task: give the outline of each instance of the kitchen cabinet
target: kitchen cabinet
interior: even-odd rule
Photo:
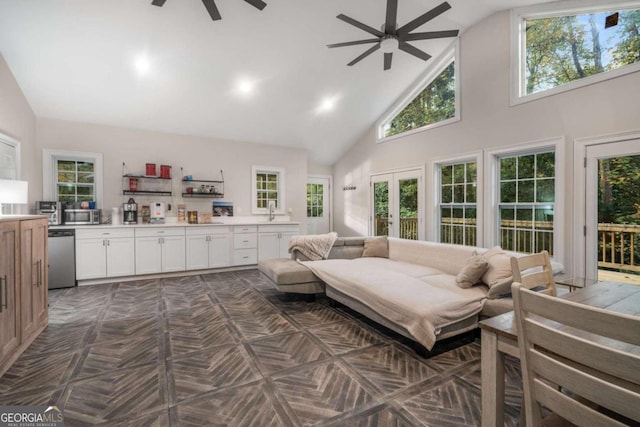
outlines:
[[[21,311],[19,305],[20,255],[20,239],[19,220],[10,222],[0,222],[0,376],[8,367],[8,360],[18,347],[20,343],[20,319]]]
[[[197,227],[197,228],[186,228],[186,270],[193,270],[224,267],[230,266],[231,249],[230,227]]]
[[[44,217],[25,217],[0,218],[0,377],[44,329],[48,322],[48,296],[46,267],[47,269],[48,220]]]
[[[186,269],[185,255],[185,227],[153,227],[155,228],[143,229],[139,228],[135,230],[135,274],[147,274],[164,272],[183,271]]]
[[[233,265],[238,265],[236,266],[257,264],[257,226],[250,225],[248,226],[233,226]]]
[[[268,225],[262,225],[258,226],[258,260],[277,258],[289,258],[288,248],[290,238],[299,234],[299,225],[284,225],[270,224]]]
[[[48,305],[47,279],[48,281],[47,266],[48,221],[45,219],[20,221],[21,275],[22,323],[21,327],[23,336],[28,337],[36,332],[39,326],[46,322]]]
[[[125,228],[107,229],[76,229],[76,276],[78,280],[135,275],[135,251],[134,230]]]

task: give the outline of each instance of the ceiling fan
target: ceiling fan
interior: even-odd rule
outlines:
[[[360,22],[343,14],[338,15],[337,18],[375,36],[376,38],[326,45],[331,48],[374,43],[376,44],[346,65],[352,66],[382,47],[384,51],[384,70],[389,70],[391,66],[394,47],[419,58],[425,61],[431,58],[429,54],[408,43],[410,41],[454,37],[458,36],[459,30],[433,31],[429,32],[411,33],[415,29],[435,18],[452,7],[446,1],[404,25],[398,28],[396,23],[398,4],[398,0],[387,0],[386,19],[381,31]]]
[[[203,3],[209,14],[214,21],[223,19],[222,18],[214,1],[215,0],[202,0]],[[264,1],[260,0],[243,0],[252,5],[262,11],[267,5]],[[153,0],[151,5],[162,7],[167,0]]]

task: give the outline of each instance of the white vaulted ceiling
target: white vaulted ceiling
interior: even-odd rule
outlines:
[[[386,0],[265,0],[268,5],[262,12],[242,0],[216,0],[223,20],[213,22],[200,0],[167,0],[163,7],[151,6],[151,0],[0,0],[0,50],[37,116],[149,130],[305,148],[312,163],[332,164],[396,99],[430,64],[401,52],[395,54],[391,71],[383,71],[383,55],[379,50],[351,68],[345,65],[366,49],[369,45],[327,49],[326,44],[372,38],[366,33],[335,18],[342,13],[378,29],[385,20]],[[415,31],[459,29],[463,31],[496,11],[545,0],[448,0],[453,8]],[[439,4],[440,0],[399,0],[398,24],[402,25]],[[435,57],[451,43],[452,39],[411,42]],[[135,65],[141,56],[147,58],[148,72],[141,76]],[[319,111],[328,98],[335,107],[329,111]],[[246,89],[254,88],[246,94],[237,87],[244,78]]]

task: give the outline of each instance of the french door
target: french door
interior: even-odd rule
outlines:
[[[413,169],[399,172],[372,175],[370,179],[371,199],[370,234],[377,236],[383,235],[415,240],[424,239],[423,214],[424,210],[424,200],[423,179],[424,173],[422,169]]]
[[[329,177],[309,176],[307,180],[307,228],[309,234],[325,234],[331,231],[330,206],[330,181]]]
[[[625,141],[588,145],[585,152],[586,156],[585,268],[585,277],[592,279],[607,280],[640,284],[640,204],[637,199],[640,188],[640,138]]]

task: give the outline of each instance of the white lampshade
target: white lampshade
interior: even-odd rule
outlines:
[[[0,204],[24,204],[28,203],[28,182],[24,181],[0,179]]]

